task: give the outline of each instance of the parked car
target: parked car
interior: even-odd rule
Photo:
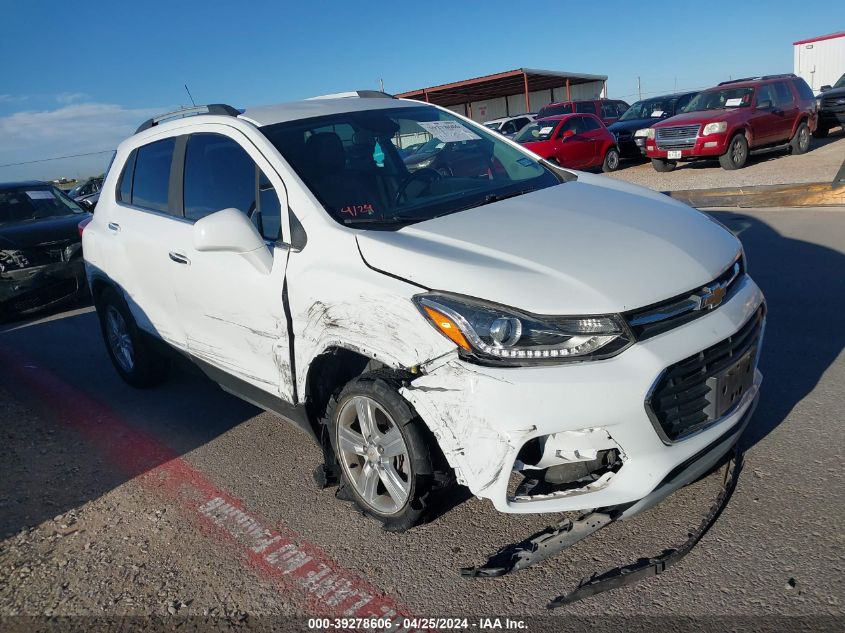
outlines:
[[[99,192],[102,185],[103,179],[101,178],[91,178],[85,182],[71,189],[67,193],[68,196],[77,201],[84,198],[87,198]]]
[[[845,127],[845,74],[843,74],[833,86],[827,85],[821,87],[821,92],[817,98],[818,108],[818,123],[814,135],[818,138],[823,138],[827,136],[830,129],[839,126]]]
[[[480,138],[467,140],[448,142],[435,137],[426,143],[412,155],[404,158],[404,163],[409,173],[424,169],[432,170],[442,175],[467,177],[474,178],[487,175],[494,166],[490,152],[489,141]]]
[[[0,184],[0,318],[6,319],[31,313],[59,302],[79,298],[87,292],[78,226],[79,222],[91,216],[52,184],[35,181]]]
[[[328,98],[242,110],[220,104],[153,118],[119,145],[94,217],[82,233],[86,266],[107,350],[118,374],[130,385],[147,388],[167,379],[169,347],[191,359],[226,390],[298,424],[325,452],[319,480],[395,531],[408,528],[431,515],[430,491],[458,482],[505,513],[559,513],[599,507],[611,519],[635,515],[711,468],[738,440],[754,409],[762,379],[757,364],[765,318],[764,296],[746,272],[741,244],[733,234],[707,216],[656,192],[600,176],[557,168],[497,134],[436,105],[388,98]],[[428,134],[445,143],[477,141],[495,168],[472,176],[408,169],[392,141],[402,134]]]
[[[806,82],[793,74],[782,74],[722,82],[716,87],[701,92],[690,101],[684,112],[656,124],[649,129],[646,144],[646,152],[655,170],[661,172],[673,171],[678,162],[706,158],[718,158],[722,168],[730,170],[745,166],[750,151],[788,144],[793,154],[803,154],[809,150],[810,136],[817,124],[816,103]]]
[[[620,116],[629,109],[629,104],[623,100],[605,99],[590,100],[563,101],[549,104],[539,110],[536,117],[541,118],[573,113],[586,113],[598,116],[606,126],[617,121]]]
[[[621,157],[629,159],[645,157],[645,140],[650,126],[659,121],[673,116],[681,112],[698,92],[685,92],[646,99],[635,103],[614,123],[608,126],[609,131],[615,136]]]
[[[607,173],[618,169],[620,157],[615,138],[595,115],[587,114],[568,114],[539,119],[522,130],[514,140],[540,156],[563,167],[578,169],[587,169],[599,167]]]
[[[531,113],[517,115],[501,118],[488,121],[483,124],[487,128],[496,131],[509,138],[513,138],[523,127],[527,125],[535,119],[535,115]]]

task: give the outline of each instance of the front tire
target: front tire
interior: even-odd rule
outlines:
[[[429,497],[435,482],[435,460],[427,429],[420,418],[387,377],[376,371],[361,376],[351,381],[332,397],[327,409],[325,422],[329,427],[332,446],[339,465],[341,480],[338,496],[353,501],[363,513],[381,522],[387,531],[404,531],[428,519]]]
[[[112,288],[103,291],[96,303],[97,311],[105,344],[110,358],[117,372],[126,383],[137,388],[148,388],[159,384],[168,378],[170,366],[169,358],[156,350],[150,338],[139,329],[124,299]]]
[[[802,121],[799,125],[797,130],[790,142],[791,149],[791,153],[795,155],[805,154],[809,150],[810,140],[810,132],[807,123]]]
[[[676,162],[662,159],[658,158],[651,158],[651,164],[655,171],[662,173],[672,172],[676,168],[677,164]]]
[[[620,158],[618,150],[615,148],[610,148],[606,154],[602,166],[602,171],[606,173],[614,172],[619,168]]]
[[[813,133],[813,137],[820,139],[825,138],[828,136],[830,128],[824,124],[819,122],[816,129]]]
[[[726,170],[733,170],[741,168],[746,164],[748,156],[748,143],[744,133],[741,132],[734,135],[731,140],[725,153],[719,157],[719,161],[722,168]]]

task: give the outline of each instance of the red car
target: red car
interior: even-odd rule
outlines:
[[[581,169],[600,167],[606,172],[615,171],[619,165],[619,152],[615,139],[599,118],[591,114],[568,114],[539,119],[525,127],[518,133],[514,140],[542,157],[563,167]]]
[[[718,158],[722,167],[729,170],[743,168],[751,150],[789,144],[792,154],[802,154],[809,150],[810,136],[817,126],[816,104],[812,91],[803,79],[792,74],[784,74],[722,82],[717,86],[699,93],[685,108],[683,113],[659,122],[649,129],[646,144],[646,153],[657,172],[673,171],[678,162],[703,158]]]

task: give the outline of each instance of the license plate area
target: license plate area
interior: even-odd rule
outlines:
[[[670,159],[680,159],[682,156],[682,151],[680,150],[669,150],[667,153],[667,158]]]
[[[740,402],[745,394],[750,390],[754,382],[754,363],[756,356],[756,347],[752,347],[736,362],[717,374],[707,379],[706,383],[710,390],[707,396],[708,402],[705,412],[711,421],[720,419]]]

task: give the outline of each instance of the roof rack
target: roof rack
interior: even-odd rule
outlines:
[[[725,81],[718,84],[718,86],[749,81],[756,81],[787,78],[794,78],[797,76],[793,73],[785,73],[783,74],[778,74],[740,78],[733,80]]]
[[[167,120],[190,116],[208,114],[230,116],[239,116],[243,111],[226,104],[209,104],[187,108],[183,108],[175,111],[169,112],[147,120],[138,127],[135,133],[139,133]]]
[[[311,97],[305,100],[329,99],[352,98],[382,98],[395,99],[396,97],[388,93],[375,90],[357,90],[323,95]]]

